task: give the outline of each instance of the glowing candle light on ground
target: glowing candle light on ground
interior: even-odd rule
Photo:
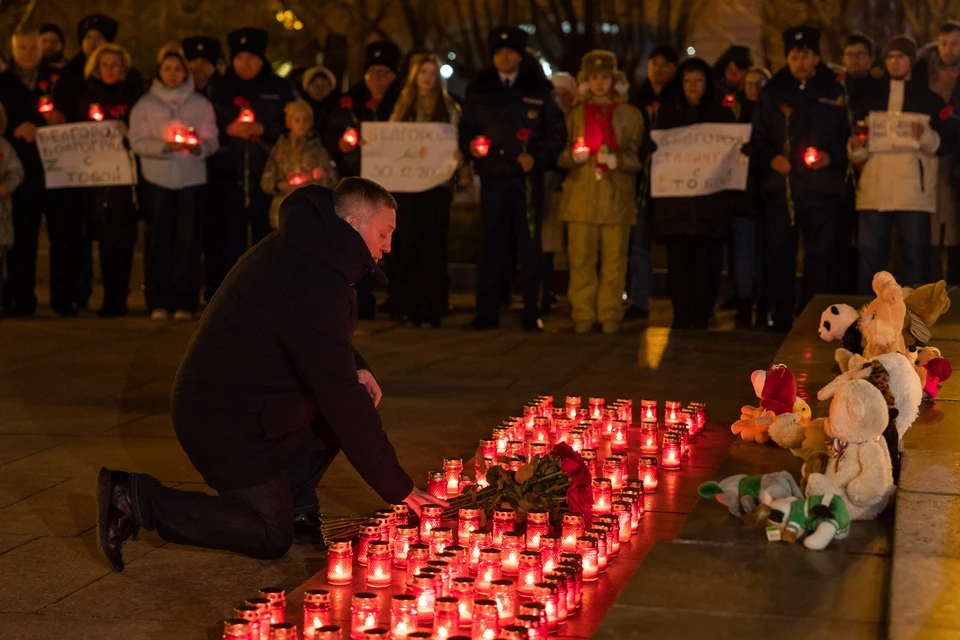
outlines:
[[[657,491],[659,482],[658,479],[658,466],[657,459],[653,457],[642,457],[639,462],[638,467],[638,474],[643,484],[644,492],[653,493]]]
[[[251,640],[251,626],[248,620],[236,618],[232,618],[223,621],[223,640]]]
[[[535,585],[542,580],[543,571],[542,568],[542,557],[539,551],[526,551],[521,554],[518,572],[518,590],[521,595],[529,596],[533,595]]]
[[[618,452],[627,451],[628,447],[628,422],[618,420],[613,421],[610,434],[611,438],[611,451]]]
[[[511,580],[502,579],[491,582],[490,599],[494,600],[497,604],[499,620],[499,625],[504,626],[512,624],[515,618],[518,601],[517,588],[515,583]]]
[[[380,608],[378,597],[375,594],[362,592],[353,594],[351,609],[351,638],[358,640],[362,638],[365,630],[377,628],[379,624]]]
[[[315,629],[332,624],[332,606],[330,592],[323,590],[309,590],[304,592],[303,622],[303,626],[305,638],[312,638]]]
[[[582,516],[578,514],[564,514],[562,518],[561,541],[563,551],[568,552],[575,552],[577,549],[577,540],[582,534],[584,525]]]
[[[418,614],[417,597],[406,594],[394,595],[391,600],[391,608],[390,629],[395,638],[403,638],[408,634],[416,631],[418,624]]]
[[[487,599],[475,600],[474,609],[472,636],[472,640],[496,640],[499,633],[499,614],[496,601]]]
[[[477,573],[476,586],[477,593],[485,594],[489,592],[491,581],[502,578],[501,569],[501,553],[499,549],[490,548],[481,550]]]
[[[599,569],[597,542],[591,537],[581,536],[577,542],[578,548],[581,558],[584,581],[594,581],[598,579]]]
[[[463,470],[463,461],[460,459],[445,459],[443,463],[443,468],[446,480],[447,488],[447,497],[453,497],[459,495],[460,491],[460,476]]]
[[[476,592],[475,581],[473,578],[465,577],[456,579],[451,583],[451,597],[455,597],[458,599],[459,623],[461,628],[469,628],[472,623],[473,604]]]
[[[520,560],[520,553],[525,549],[525,538],[524,534],[510,531],[503,534],[501,546],[502,552],[501,562],[503,575],[517,576]]]
[[[447,598],[437,598],[435,605],[435,613],[433,629],[433,637],[438,640],[443,640],[456,636],[459,625],[459,617],[458,598],[449,597]]]
[[[610,479],[606,478],[596,478],[593,482],[593,512],[596,514],[609,513],[612,508],[612,483]]]
[[[645,453],[654,454],[658,452],[659,448],[659,437],[657,424],[654,422],[652,423],[645,423],[641,426],[640,435],[640,452]]]
[[[416,599],[419,624],[428,624],[432,623],[434,617],[435,601],[437,596],[436,591],[436,581],[431,575],[420,575],[415,578],[413,583],[409,589],[409,594]]]
[[[392,577],[392,552],[389,542],[376,541],[370,543],[368,554],[368,563],[366,581],[368,587],[375,588],[385,588],[391,585]]]
[[[666,470],[679,470],[681,466],[682,452],[682,448],[680,442],[672,438],[668,440],[665,438],[663,446],[663,450],[661,458],[661,466]]]

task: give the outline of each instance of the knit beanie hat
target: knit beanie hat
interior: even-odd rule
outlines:
[[[917,46],[914,39],[906,35],[901,34],[894,37],[887,43],[884,49],[884,59],[891,52],[895,51],[900,52],[907,56],[910,60],[911,67],[915,64],[917,56]]]

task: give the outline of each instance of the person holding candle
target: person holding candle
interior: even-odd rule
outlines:
[[[493,65],[482,71],[467,88],[464,114],[459,127],[460,148],[465,158],[472,158],[474,169],[481,179],[480,205],[481,209],[482,244],[477,267],[477,315],[470,325],[475,331],[499,328],[503,294],[507,289],[515,249],[519,262],[518,285],[523,297],[522,328],[528,332],[543,331],[540,302],[543,279],[543,257],[540,231],[544,205],[543,174],[552,168],[566,138],[563,115],[553,98],[553,87],[538,67],[524,59],[527,34],[516,26],[492,29],[488,36],[488,47]]]
[[[339,180],[337,169],[313,127],[314,114],[310,104],[301,98],[288,104],[284,107],[287,132],[281,135],[271,150],[260,181],[261,190],[273,197],[270,210],[270,224],[275,230],[281,226],[280,205],[284,198],[298,188],[308,184],[316,184],[329,188],[334,188]]]
[[[703,196],[663,198],[653,198],[653,237],[666,245],[668,265],[668,288],[673,310],[673,328],[706,330],[714,311],[720,284],[724,242],[729,235],[731,200],[728,193],[721,192]],[[654,129],[668,129],[702,123],[734,121],[733,112],[716,99],[713,78],[708,63],[698,58],[689,58],[681,64],[667,93],[668,99],[660,106],[658,119]]]
[[[846,194],[847,161],[846,144],[850,129],[842,86],[828,67],[820,62],[820,29],[799,25],[788,29],[782,34],[788,65],[774,75],[761,94],[753,122],[749,148],[752,162],[759,166],[766,215],[767,293],[773,308],[773,331],[788,332],[792,326],[796,307],[795,284],[798,235],[803,235],[804,256],[802,293],[799,306],[804,306],[815,295],[833,292],[837,289],[841,224],[845,206],[849,204]],[[805,150],[813,148],[819,153],[819,159],[809,165],[804,162]]]
[[[36,142],[37,129],[51,122],[53,104],[51,99],[55,72],[42,64],[42,38],[36,30],[26,28],[17,31],[11,38],[12,62],[10,68],[0,74],[0,100],[6,109],[9,122],[5,135],[24,165],[24,182],[14,195],[14,223],[17,241],[6,257],[6,265],[9,279],[3,302],[7,316],[32,316],[36,309],[36,275],[39,233],[44,213],[50,246],[50,305],[59,316],[75,316],[76,239],[80,234],[79,219],[65,215],[60,208],[50,205],[56,201],[45,191],[44,172]]]
[[[209,100],[197,92],[185,58],[179,48],[163,47],[158,58],[158,73],[149,90],[131,110],[129,138],[132,150],[141,158],[142,208],[147,227],[147,245],[145,253],[145,293],[147,306],[153,320],[190,320],[197,311],[201,276],[201,225],[207,172],[206,159],[218,150],[219,144],[215,113]]]
[[[576,333],[592,332],[595,322],[600,321],[604,333],[617,333],[623,314],[622,296],[626,279],[630,226],[636,222],[635,185],[636,174],[641,168],[638,152],[644,133],[643,119],[638,109],[627,104],[628,88],[625,74],[618,70],[616,56],[610,51],[594,50],[583,56],[579,74],[580,100],[567,119],[568,144],[556,163],[568,171],[563,187],[560,218],[567,223],[570,278],[568,294]]]
[[[362,145],[359,137],[362,122],[384,122],[389,120],[397,100],[401,83],[397,82],[401,59],[400,48],[390,41],[376,41],[367,45],[365,52],[363,81],[356,84],[340,99],[339,106],[330,113],[322,134],[325,145],[343,177],[360,176]],[[376,313],[376,303],[373,293],[374,282],[367,276],[357,284],[358,309],[361,319],[373,319]]]
[[[138,214],[135,202],[135,185],[85,187],[81,190],[85,222],[92,238],[98,245],[104,293],[103,303],[99,312],[99,317],[121,317],[127,315],[127,299],[130,287],[130,275],[135,245],[138,234]],[[127,124],[131,109],[141,96],[142,88],[124,81],[131,66],[130,54],[119,45],[108,43],[99,47],[90,55],[85,68],[87,83],[78,103],[77,118],[90,121],[117,120]]]
[[[910,37],[903,35],[891,38],[884,50],[884,62],[887,74],[864,99],[855,117],[864,120],[872,113],[883,112],[901,114],[910,121],[911,141],[897,149],[881,153],[870,152],[866,141],[855,135],[849,137],[848,146],[852,160],[863,165],[857,188],[858,231],[860,264],[858,275],[859,293],[871,293],[873,274],[889,269],[892,230],[896,228],[900,256],[897,280],[908,287],[930,282],[930,216],[937,211],[937,194],[935,178],[938,172],[938,156],[951,152],[953,135],[950,118],[940,117],[945,105],[943,99],[931,90],[927,84],[912,79],[911,71],[916,55],[916,44]]]
[[[383,395],[368,365],[351,345],[358,317],[352,286],[367,272],[380,273],[376,264],[389,249],[395,222],[396,200],[372,181],[354,177],[342,180],[334,191],[312,184],[296,190],[282,203],[284,223],[232,270],[220,292],[206,309],[180,365],[172,393],[172,418],[179,442],[203,478],[219,495],[179,490],[165,486],[149,475],[101,469],[98,479],[98,537],[103,554],[115,571],[123,570],[122,543],[141,527],[157,531],[166,541],[229,550],[264,559],[282,557],[291,546],[295,532],[319,539],[319,504],[315,489],[341,448],[364,480],[389,504],[405,503],[419,516],[422,504],[448,505],[416,487],[400,464],[375,408]]]
[[[416,326],[440,327],[442,318],[447,310],[447,239],[451,203],[456,185],[456,173],[449,181],[423,192],[398,194],[398,225],[391,265],[391,313],[394,319]],[[391,122],[443,122],[457,127],[460,116],[460,108],[447,91],[439,70],[442,63],[435,54],[423,54],[412,58],[408,76],[390,118]],[[461,156],[458,150],[455,154],[458,163]]]
[[[204,227],[205,267],[204,296],[209,303],[225,276],[248,248],[248,233],[254,245],[271,231],[269,220],[271,197],[258,187],[271,148],[276,142],[284,128],[284,106],[294,100],[294,89],[289,81],[276,75],[265,59],[268,39],[266,31],[254,28],[241,28],[230,33],[227,38],[231,57],[231,65],[224,76],[211,84],[211,98],[215,108],[220,139],[220,149],[211,160],[211,204]]]

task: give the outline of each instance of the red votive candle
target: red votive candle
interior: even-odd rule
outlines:
[[[525,537],[523,533],[512,531],[508,531],[503,534],[501,542],[502,553],[501,557],[502,573],[509,576],[516,576],[518,571],[520,559],[520,554],[525,548]]]
[[[489,532],[474,531],[471,535],[468,554],[468,559],[470,572],[476,574],[481,556],[481,550],[492,547],[492,534]]]
[[[497,603],[499,623],[502,626],[513,624],[516,614],[516,609],[518,605],[518,597],[516,584],[512,580],[504,579],[491,581],[490,598]]]
[[[638,470],[638,474],[643,484],[644,493],[653,493],[657,491],[658,487],[658,463],[656,457],[643,457],[639,459]]]
[[[601,436],[604,438],[610,438],[612,433],[612,426],[614,421],[618,419],[618,411],[614,408],[609,408],[604,411],[602,418],[598,420],[594,419],[594,424],[600,421]]]
[[[568,616],[567,603],[567,599],[566,576],[561,574],[554,574],[556,575],[544,576],[543,582],[552,584],[556,587],[557,597],[557,613],[558,623],[562,624],[566,622]]]
[[[394,566],[398,568],[405,568],[407,565],[408,555],[410,546],[419,542],[419,526],[406,524],[406,525],[397,526],[393,542],[393,558]]]
[[[408,589],[409,594],[415,598],[417,603],[418,622],[422,625],[432,623],[435,611],[435,603],[437,595],[436,590],[436,579],[431,575],[420,575],[415,578],[413,583]]]
[[[527,433],[532,433],[536,419],[540,414],[540,406],[534,403],[530,403],[524,407],[523,421],[526,434]]]
[[[576,419],[582,401],[580,397],[575,397],[567,396],[565,402],[566,414],[570,420]]]
[[[255,115],[253,109],[249,107],[242,107],[239,112],[238,119],[240,122],[247,123],[251,123],[255,122]]]
[[[244,604],[235,608],[233,614],[233,618],[238,619],[247,620],[249,624],[250,640],[261,640],[260,619],[260,613],[256,606]]]
[[[271,630],[270,640],[298,640],[297,628],[295,624],[289,623],[282,623],[278,624],[272,625]]]
[[[585,143],[584,139],[582,137],[576,139],[573,148],[573,152],[576,156],[584,153],[588,153],[590,149]]]
[[[517,616],[516,621],[518,626],[526,627],[528,640],[547,640],[547,630],[545,627],[541,629],[540,615],[524,615],[522,614]]]
[[[480,510],[475,508],[460,508],[458,511],[458,543],[464,546],[468,546],[473,532],[479,530],[480,526],[479,517],[480,519]]]
[[[248,620],[236,618],[231,618],[223,621],[223,640],[252,640],[251,631],[251,625]]]
[[[566,609],[568,616],[572,616],[577,605],[576,591],[577,593],[577,572],[576,568],[563,566],[565,567],[558,567],[554,575],[564,577],[565,581]]]
[[[360,592],[362,593],[355,593],[352,597],[351,610],[351,637],[355,640],[362,640],[365,630],[379,628],[380,606],[378,596],[372,593]]]
[[[496,601],[486,599],[477,599],[474,604],[472,640],[496,640],[499,634],[499,614]]]
[[[423,571],[435,571],[439,573],[439,579],[436,591],[437,597],[449,596],[449,586],[453,578],[449,562],[442,560],[432,560],[427,562],[427,568]]]
[[[469,628],[472,623],[473,604],[476,592],[474,579],[469,577],[456,578],[451,584],[451,597],[458,598],[459,626],[462,628]]]
[[[620,477],[620,487],[626,486],[625,484],[630,472],[629,465],[629,455],[625,452],[611,453],[610,458],[618,461],[621,474]]]
[[[549,520],[550,513],[547,510],[537,509],[528,512],[526,526],[526,548],[529,550],[539,550],[542,536],[547,535],[550,529]]]
[[[597,468],[597,450],[586,448],[580,451],[581,457],[587,467],[592,479],[600,475]]]
[[[433,529],[437,528],[442,526],[442,522],[443,506],[428,504],[422,506],[420,518],[420,539],[426,541],[430,540],[430,535]]]
[[[444,497],[451,497],[459,495],[460,491],[460,476],[463,470],[463,463],[462,459],[444,459],[443,466],[446,482],[446,487],[447,493]]]
[[[619,460],[613,457],[604,459],[602,470],[602,477],[609,479],[611,486],[611,492],[616,492],[621,489],[623,480],[621,466]],[[605,513],[610,511],[606,510],[597,513]],[[595,492],[595,500],[596,498],[596,490]]]
[[[306,639],[313,638],[316,629],[332,624],[332,606],[330,592],[323,590],[309,590],[304,592],[303,623],[304,635]]]
[[[548,629],[549,633],[553,633],[557,628],[559,623],[558,612],[558,594],[556,585],[548,582],[541,582],[535,586],[533,595],[534,601],[544,605],[546,610],[548,623]]]
[[[665,415],[664,424],[675,424],[678,422],[681,405],[679,401],[665,401]]]
[[[679,470],[681,466],[682,452],[682,446],[680,440],[668,433],[664,438],[662,455],[661,456],[661,466],[666,470]]]
[[[435,607],[435,615],[433,629],[433,638],[437,640],[445,640],[456,636],[459,625],[459,618],[458,599],[453,597],[436,598]]]
[[[356,129],[349,127],[343,132],[342,140],[348,144],[349,146],[354,147],[358,144],[359,140],[359,135]]]
[[[526,551],[521,554],[518,572],[518,589],[521,595],[529,596],[533,595],[533,587],[542,580],[542,558],[540,552],[536,551]]]
[[[390,630],[394,638],[400,639],[417,630],[418,622],[417,597],[408,594],[392,595],[391,603]]]
[[[588,402],[589,416],[594,420],[600,419],[604,414],[604,406],[605,402],[604,398],[597,398],[591,397]]]
[[[609,513],[612,507],[612,481],[607,478],[597,478],[593,480],[593,513],[598,514]]]
[[[286,594],[284,589],[277,587],[264,587],[259,590],[259,596],[266,599],[270,602],[270,607],[272,624],[279,624],[285,622]]]
[[[480,440],[479,445],[481,456],[485,459],[489,459],[491,460],[496,458],[497,450],[497,442],[494,438],[489,440]]]
[[[468,551],[467,547],[456,545],[452,545],[447,547],[445,552],[437,556],[449,562],[451,566],[451,574],[452,578],[465,577],[469,575]]]
[[[474,138],[473,143],[475,149],[480,157],[486,157],[490,151],[491,143],[490,139],[484,136],[478,136]]]
[[[103,110],[101,106],[96,103],[91,103],[88,109],[88,118],[95,121],[99,122],[104,120],[105,115]]]
[[[488,594],[491,582],[502,578],[501,558],[501,553],[499,549],[490,548],[481,550],[480,555],[480,560],[478,565],[476,582],[475,583],[477,592],[481,594]]]
[[[493,511],[492,536],[492,543],[494,547],[500,547],[504,533],[510,531],[514,531],[516,522],[516,515],[513,509],[497,509]]]
[[[531,462],[535,462],[539,458],[545,457],[549,453],[550,445],[546,443],[533,442],[529,444],[529,458]]]
[[[244,604],[257,608],[259,616],[258,623],[261,640],[269,640],[270,627],[272,623],[271,605],[267,599],[258,597],[249,599]]]
[[[532,442],[546,445],[550,443],[551,435],[551,422],[550,418],[536,417],[532,429],[531,438]]]
[[[381,540],[384,542],[390,542],[394,541],[396,525],[395,515],[392,509],[383,509],[375,512],[370,521],[380,526],[381,530]]]
[[[405,578],[406,584],[411,585],[415,577],[425,568],[430,559],[430,546],[423,544],[413,544],[408,547],[406,574]]]
[[[394,513],[395,518],[394,522],[397,527],[409,524],[409,507],[405,504],[394,504],[390,506]]]
[[[434,557],[439,554],[445,551],[447,547],[453,545],[454,537],[454,533],[451,528],[441,527],[437,527],[431,533],[430,542],[431,552]]]
[[[611,441],[611,451],[618,452],[625,452],[628,448],[628,424],[626,421],[616,420],[612,422],[612,428],[610,433]]]
[[[598,527],[594,527],[585,533],[585,537],[591,537],[595,542],[598,554],[598,568],[599,572],[605,572],[609,561],[610,554],[607,545],[606,531]]]
[[[820,160],[821,154],[817,148],[813,147],[809,147],[804,150],[803,156],[804,162],[806,166],[810,167],[814,164]]]
[[[427,492],[432,496],[444,500],[447,498],[447,488],[445,475],[443,471],[429,471],[427,479]]]
[[[589,448],[589,446],[585,445],[584,432],[579,430],[575,430],[570,432],[568,439],[568,443],[574,451],[579,453],[585,448]]]
[[[563,515],[562,519],[561,534],[561,540],[562,550],[568,552],[573,552],[577,551],[577,540],[583,533],[584,524],[582,515],[578,514],[569,513]]]
[[[641,423],[648,423],[652,422],[654,423],[658,422],[657,415],[657,400],[641,400]]]
[[[392,571],[393,567],[392,558],[392,553],[390,543],[381,541],[374,541],[369,544],[368,551],[368,562],[366,578],[366,583],[369,588],[385,588],[390,586],[392,579]]]
[[[366,566],[368,561],[368,550],[370,542],[378,542],[382,541],[382,530],[379,524],[370,522],[361,526],[358,540],[357,555],[357,564],[361,566]]]
[[[632,425],[634,421],[633,408],[633,403],[632,399],[618,399],[617,404],[619,405],[620,419],[628,423],[628,425]]]
[[[560,536],[554,535],[543,535],[540,539],[540,546],[539,550],[541,554],[542,566],[542,573],[547,574],[552,573],[555,569],[559,560],[560,548]]]
[[[640,451],[643,453],[656,454],[659,449],[659,439],[658,426],[656,422],[642,423],[640,434]]]
[[[520,605],[519,614],[522,616],[527,615],[534,616],[539,620],[544,637],[547,637],[548,625],[548,621],[545,604],[535,601],[525,602]]]
[[[328,626],[321,627],[315,631],[314,640],[342,640],[342,629],[338,626],[330,625]]]
[[[38,112],[42,114],[50,113],[54,110],[54,106],[53,102],[50,98],[46,96],[41,96],[38,101]]]
[[[599,566],[597,540],[592,537],[582,536],[577,539],[577,548],[581,558],[584,581],[596,581],[599,573]]]

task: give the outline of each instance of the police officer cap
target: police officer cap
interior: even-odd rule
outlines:
[[[396,73],[398,71],[401,58],[400,48],[394,43],[389,41],[376,41],[367,45],[365,52],[364,72],[374,66],[384,66],[390,69]]]
[[[249,27],[245,27],[229,33],[227,39],[231,55],[231,59],[244,52],[251,53],[265,60],[268,36],[266,30]]]
[[[820,50],[820,29],[809,26],[797,26],[789,28],[783,32],[784,49],[784,53],[787,54],[794,49],[807,48],[819,56]]]
[[[521,56],[525,55],[527,39],[527,33],[516,27],[501,27],[491,31],[488,36],[488,46],[491,56],[499,49],[505,48],[514,50]]]
[[[204,59],[216,65],[218,59],[221,54],[221,45],[218,39],[205,36],[191,36],[182,41],[182,48],[184,55],[188,62],[199,58]]]
[[[100,14],[94,14],[84,17],[78,24],[78,39],[82,42],[86,34],[90,31],[95,29],[101,33],[107,42],[113,42],[116,36],[118,29],[118,23],[113,19],[107,16]]]

